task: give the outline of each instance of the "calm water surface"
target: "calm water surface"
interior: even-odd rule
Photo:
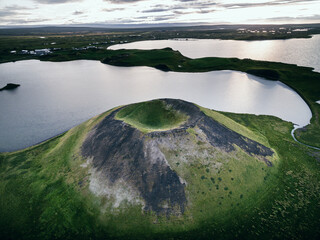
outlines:
[[[264,114],[277,116],[285,120],[293,122],[302,126],[308,124],[311,117],[311,111],[299,95],[280,82],[269,81],[239,72],[231,71],[220,71],[204,73],[184,73],[164,72],[146,67],[117,67],[104,64],[97,61],[89,61],[85,60],[59,63],[49,62],[41,62],[37,60],[31,60],[0,64],[0,87],[10,82],[18,83],[22,86],[12,91],[0,91],[0,151],[12,151],[30,146],[60,133],[98,114],[119,105],[159,98],[177,98],[193,102],[205,107],[218,110],[242,113]]]
[[[110,49],[119,49],[123,48],[128,49],[159,49],[169,47],[179,51],[184,55],[190,58],[211,57],[226,57],[249,58],[257,60],[262,60],[280,62],[295,64],[302,66],[313,67],[316,71],[320,72],[320,35],[315,35],[310,39],[300,39],[278,40],[250,41],[243,41],[210,39],[200,40],[192,39],[187,41],[185,40],[162,40],[144,41],[115,45],[111,46]]]

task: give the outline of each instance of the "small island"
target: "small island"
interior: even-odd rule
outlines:
[[[21,85],[20,84],[8,83],[5,87],[1,88],[0,87],[0,91],[7,90],[12,90],[17,88]]]

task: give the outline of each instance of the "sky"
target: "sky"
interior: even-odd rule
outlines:
[[[0,25],[4,26],[19,25],[51,25],[94,24],[170,24],[174,23],[187,24],[258,24],[311,23],[320,23],[320,0],[239,0],[0,0]]]

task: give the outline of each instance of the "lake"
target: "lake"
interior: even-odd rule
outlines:
[[[11,151],[27,147],[54,136],[92,117],[116,106],[159,98],[176,98],[193,102],[205,107],[218,110],[240,113],[247,113],[273,115],[302,126],[309,123],[311,116],[311,110],[298,94],[281,82],[265,80],[261,78],[235,71],[219,71],[203,73],[186,73],[164,72],[148,67],[119,67],[103,64],[97,61],[84,60],[65,62],[43,62],[36,60],[30,60],[0,64],[0,87],[10,82],[21,84],[19,88],[12,91],[0,91],[0,151]]]
[[[190,58],[213,57],[236,57],[241,59],[246,58],[250,58],[256,60],[261,60],[296,64],[302,66],[313,67],[315,71],[320,72],[320,56],[319,52],[320,42],[320,35],[315,35],[309,39],[270,40],[256,41],[241,41],[229,40],[207,39],[189,39],[188,41],[184,40],[162,40],[142,41],[130,43],[114,45],[108,48],[114,50],[123,48],[128,49],[159,49],[167,47],[180,51],[183,55]]]

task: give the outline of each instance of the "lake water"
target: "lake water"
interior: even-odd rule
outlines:
[[[90,61],[84,60],[58,63],[52,62],[41,62],[37,60],[30,60],[11,63],[0,64],[0,87],[11,81],[22,85],[13,91],[0,91],[0,151],[11,151],[24,148],[35,144],[58,134],[92,117],[116,106],[158,98],[177,98],[193,102],[205,107],[218,110],[234,112],[273,115],[302,126],[309,123],[311,116],[311,110],[298,94],[280,82],[269,81],[244,73],[232,71],[219,71],[204,73],[186,73],[164,72],[149,67],[117,67],[104,64],[97,61]]]
[[[236,57],[241,59],[245,58],[249,58],[257,60],[262,60],[280,62],[295,64],[302,66],[313,67],[316,71],[320,72],[320,56],[319,52],[320,48],[320,35],[315,35],[310,39],[300,39],[278,40],[250,41],[221,40],[215,39],[203,39],[199,40],[193,39],[187,40],[160,40],[144,41],[122,44],[114,45],[108,48],[114,50],[123,48],[128,49],[159,49],[167,47],[180,51],[183,55],[190,58],[213,57]]]

